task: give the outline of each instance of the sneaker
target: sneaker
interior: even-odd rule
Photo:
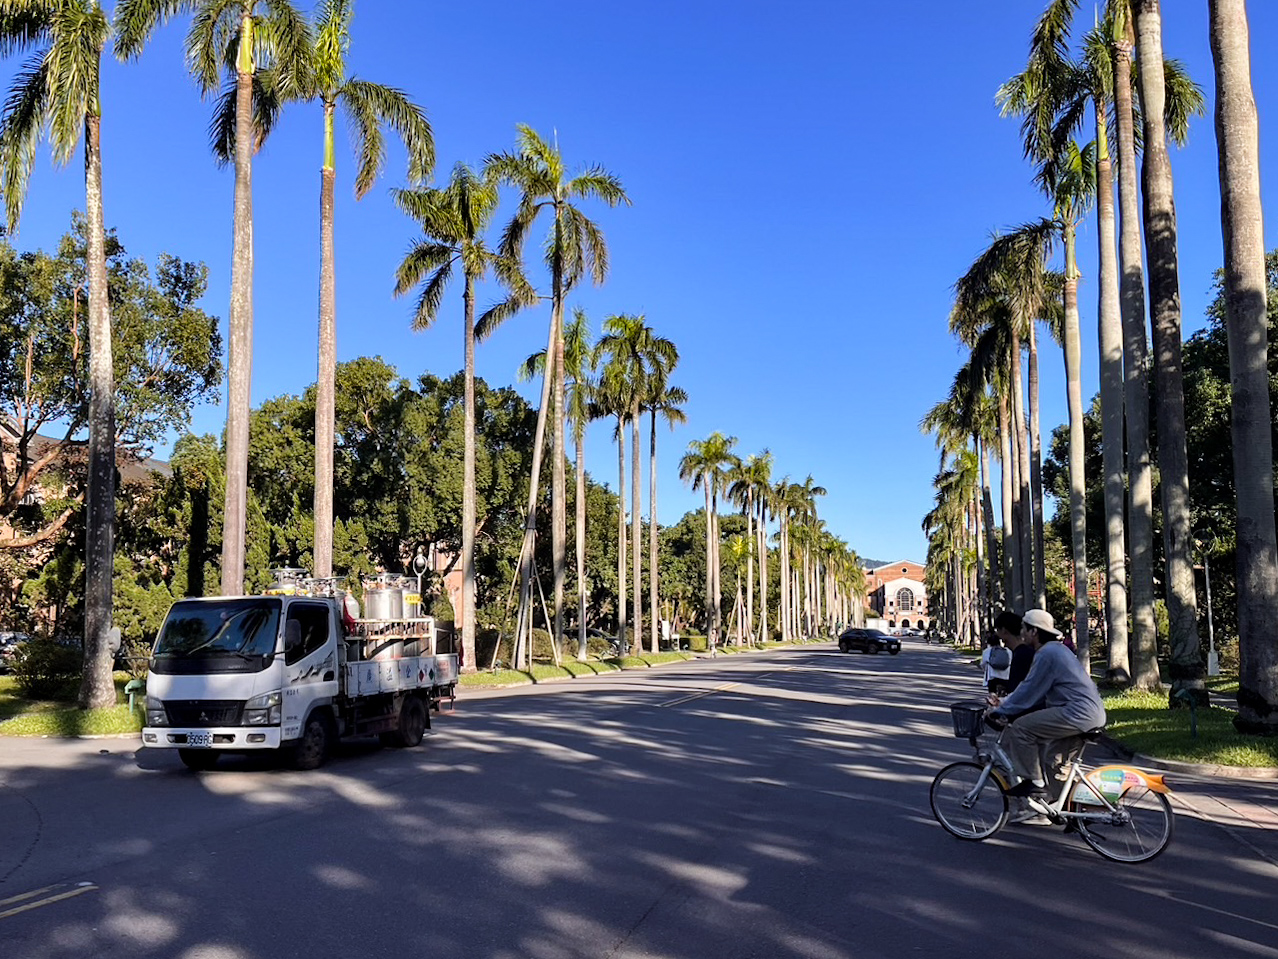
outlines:
[[[1041,814],[1051,816],[1053,811],[1050,806],[1050,802],[1045,793],[1026,796],[1027,807]]]
[[[1045,825],[1049,823],[1048,819],[1033,808],[1025,808],[1012,813],[1008,817],[1008,824]]]

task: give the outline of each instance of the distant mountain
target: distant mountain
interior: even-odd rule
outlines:
[[[863,558],[862,563],[863,568],[868,569],[874,569],[886,565],[889,561],[876,560]]]

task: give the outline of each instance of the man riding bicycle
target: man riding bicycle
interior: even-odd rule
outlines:
[[[1059,642],[1061,634],[1055,627],[1053,617],[1043,609],[1031,609],[1022,618],[1022,639],[1035,647],[1036,651],[1028,674],[1018,687],[1005,697],[989,696],[986,715],[996,720],[1013,721],[1006,742],[1018,782],[1008,790],[1008,795],[1041,800],[1049,798],[1039,748],[1049,742],[1070,738],[1106,724],[1106,712],[1090,675],[1074,654]]]

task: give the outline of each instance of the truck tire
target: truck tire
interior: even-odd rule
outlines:
[[[398,730],[391,735],[393,745],[403,748],[415,747],[421,743],[428,724],[428,716],[422,699],[416,696],[410,696],[405,699],[400,713]]]
[[[301,738],[291,750],[291,765],[297,770],[312,770],[320,767],[327,760],[334,738],[331,723],[326,715],[321,713],[313,713],[308,719]]]
[[[195,771],[204,771],[211,770],[216,765],[219,758],[219,752],[211,749],[183,749],[178,750],[179,758],[188,769]]]

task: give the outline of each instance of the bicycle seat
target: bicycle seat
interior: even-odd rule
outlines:
[[[1105,727],[1097,727],[1078,734],[1087,742],[1096,742],[1100,738],[1104,731]]]

